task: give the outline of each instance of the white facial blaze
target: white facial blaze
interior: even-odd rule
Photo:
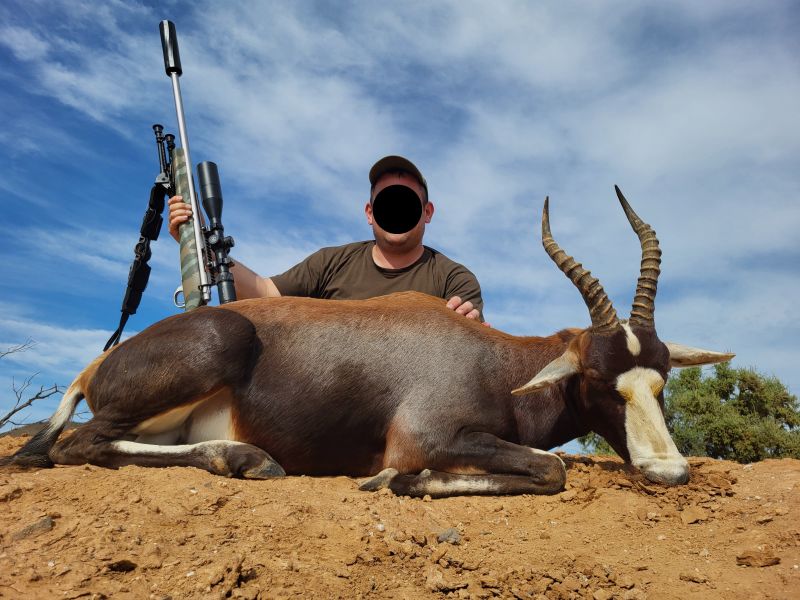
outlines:
[[[688,473],[688,463],[680,454],[667,429],[657,398],[665,382],[659,373],[652,369],[636,367],[618,376],[616,383],[616,388],[626,401],[625,418],[627,445],[632,464],[643,471],[651,479],[667,482],[685,479]]]

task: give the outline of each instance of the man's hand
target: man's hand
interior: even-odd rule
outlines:
[[[456,295],[448,300],[446,306],[450,309],[470,319],[478,319],[480,315],[479,311],[473,305],[470,301],[463,302],[461,298]]]
[[[179,226],[190,219],[192,214],[190,205],[184,202],[182,196],[177,195],[172,197],[168,200],[169,212],[168,226],[169,234],[179,243],[180,237],[178,230]]]

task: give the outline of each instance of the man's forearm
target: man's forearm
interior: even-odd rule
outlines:
[[[250,269],[238,260],[234,260],[234,265],[231,270],[234,277],[237,299],[242,299],[264,297],[277,297],[281,295],[278,289],[270,279],[262,277]]]

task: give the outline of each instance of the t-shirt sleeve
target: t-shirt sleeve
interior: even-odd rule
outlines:
[[[445,288],[445,299],[448,300],[454,296],[459,296],[463,302],[470,301],[474,307],[478,309],[480,314],[480,320],[484,321],[483,308],[483,302],[479,282],[473,273],[461,265],[457,265],[448,275]]]
[[[272,276],[271,279],[283,297],[284,296],[319,297],[321,288],[322,290],[325,273],[329,260],[325,249],[321,249],[281,274]]]

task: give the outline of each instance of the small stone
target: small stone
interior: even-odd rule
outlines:
[[[581,585],[577,578],[571,575],[563,580],[562,584],[567,590],[576,592],[581,589]]]
[[[431,502],[432,500],[431,496],[427,494],[423,496],[422,501],[425,502]]]
[[[611,592],[604,588],[600,588],[595,590],[592,596],[592,600],[610,600],[614,596]]]
[[[377,561],[376,557],[368,552],[362,552],[357,555],[357,560],[364,564],[371,564]]]
[[[426,578],[425,587],[431,592],[441,591],[444,586],[444,576],[442,572],[435,568],[431,568],[426,574]]]
[[[764,567],[776,565],[780,563],[780,558],[776,556],[768,550],[763,550],[756,548],[755,549],[747,550],[737,555],[736,560],[737,564],[739,565],[751,567]]]
[[[443,531],[437,536],[437,541],[440,543],[446,542],[454,545],[458,545],[461,540],[461,536],[457,529],[453,528],[448,528]]]
[[[529,595],[523,592],[523,591],[516,587],[512,587],[510,590],[512,596],[518,600],[527,600],[529,599]]]
[[[570,490],[562,493],[559,497],[562,502],[569,502],[573,500],[577,497],[578,493],[576,490]]]
[[[628,575],[623,575],[618,577],[616,581],[617,585],[620,587],[627,589],[633,588],[636,585],[632,578]]]
[[[12,540],[17,541],[30,537],[33,537],[52,530],[55,525],[53,518],[49,516],[45,516],[34,523],[23,528],[12,536]]]
[[[713,487],[718,489],[727,490],[731,489],[731,482],[726,478],[716,474],[711,474],[707,475],[706,481],[709,485]]]
[[[440,570],[435,567],[431,567],[426,573],[426,577],[425,588],[432,592],[441,592],[446,593],[462,589],[469,585],[465,582],[456,582],[446,580],[444,575]]]
[[[707,577],[699,573],[681,573],[678,578],[683,581],[691,582],[700,584],[705,583],[709,580]]]
[[[432,553],[430,558],[431,562],[436,563],[445,556],[448,550],[446,545],[442,544],[435,549]]]
[[[697,506],[689,506],[680,513],[681,521],[686,525],[702,521],[707,520],[708,516],[708,512],[704,509]]]
[[[533,592],[540,594],[544,594],[551,586],[553,583],[553,579],[546,577],[541,577],[533,586]]]
[[[480,567],[481,561],[474,559],[464,561],[461,565],[461,568],[466,571],[475,571]]]
[[[16,485],[9,484],[4,486],[0,487],[0,502],[7,502],[15,500],[21,496],[23,492],[22,488]]]
[[[765,524],[772,521],[773,520],[773,516],[769,515],[764,515],[756,518],[756,522],[759,524]]]

